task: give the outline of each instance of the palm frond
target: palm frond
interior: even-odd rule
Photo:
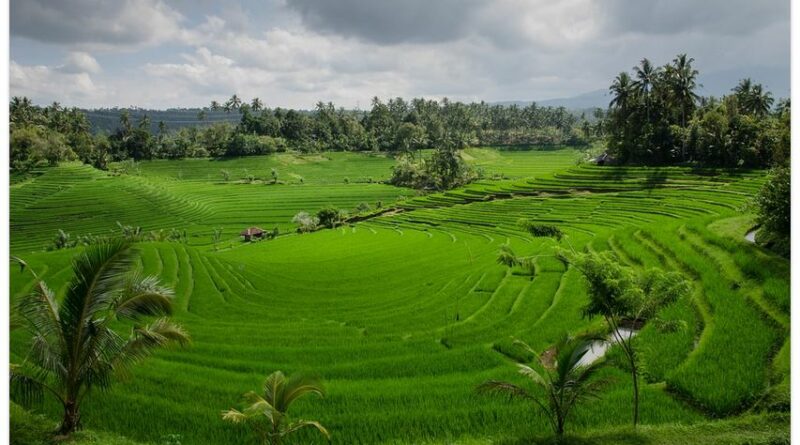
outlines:
[[[112,309],[117,318],[138,319],[143,316],[154,315],[170,315],[172,311],[172,304],[173,293],[171,289],[161,286],[157,277],[153,276],[142,277],[137,272],[129,276],[121,293],[115,301]]]
[[[279,411],[285,411],[285,407],[278,406],[278,402],[282,397],[282,392],[285,386],[286,378],[284,374],[280,371],[275,371],[266,378],[263,387],[264,399],[268,401]]]
[[[293,402],[299,398],[309,394],[315,394],[321,397],[325,397],[325,391],[319,379],[313,377],[297,374],[290,377],[286,382],[283,392],[283,396],[280,405],[287,408]]]
[[[519,372],[522,375],[528,378],[535,383],[540,386],[545,387],[547,384],[545,380],[541,375],[541,374],[532,368],[526,365],[522,364],[518,364]]]
[[[231,409],[226,411],[222,411],[221,415],[223,420],[231,422],[235,424],[246,422],[250,418],[243,413],[235,409]]]
[[[272,424],[282,416],[276,410],[272,404],[253,391],[244,394],[243,398],[247,404],[247,407],[243,411],[247,416],[254,417],[261,415],[267,418]]]
[[[124,287],[126,276],[135,267],[134,254],[126,242],[116,240],[87,248],[84,252],[76,257],[72,266],[74,276],[69,283],[67,292],[61,305],[59,313],[66,340],[72,350],[77,344],[83,341],[85,321],[100,316],[108,311],[120,289]]]
[[[45,336],[61,336],[61,331],[59,311],[59,306],[56,300],[54,292],[42,281],[37,281],[31,293],[20,299],[15,307],[15,311],[16,315],[26,322],[32,332],[41,334]]]
[[[124,364],[136,362],[150,355],[155,349],[175,344],[182,346],[187,346],[190,342],[190,335],[178,324],[173,322],[166,318],[159,318],[148,325],[134,328],[129,338],[122,348],[116,359]]]
[[[40,381],[24,372],[22,365],[12,363],[10,366],[10,384],[9,388],[11,399],[27,407],[35,405],[39,405],[43,402],[44,389],[43,385]]]
[[[477,392],[487,394],[496,394],[505,395],[512,399],[516,398],[530,400],[534,398],[527,389],[511,383],[502,381],[490,380],[479,385],[476,389]]]
[[[330,435],[326,428],[323,427],[319,422],[315,421],[297,420],[297,421],[290,423],[283,432],[283,435],[287,435],[303,428],[310,427],[314,427],[330,441]]]

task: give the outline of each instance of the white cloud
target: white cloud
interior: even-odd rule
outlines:
[[[60,71],[67,73],[97,73],[101,71],[101,68],[96,59],[86,52],[70,52],[67,56],[64,65],[60,67]]]
[[[28,96],[38,103],[46,103],[57,101],[67,104],[96,103],[103,95],[103,90],[95,84],[89,74],[85,72],[73,73],[65,72],[53,67],[39,65],[31,66],[21,65],[12,60],[9,66],[10,72],[9,81],[12,95]]]

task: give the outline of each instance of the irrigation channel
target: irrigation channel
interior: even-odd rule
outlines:
[[[639,332],[631,328],[619,327],[615,334],[611,334],[604,340],[597,340],[593,341],[591,347],[578,363],[583,366],[589,365],[603,357],[607,351],[613,344],[617,343],[619,338],[625,338],[626,340],[637,334]]]

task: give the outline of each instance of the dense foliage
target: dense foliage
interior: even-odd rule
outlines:
[[[401,98],[391,99],[385,103],[374,97],[369,111],[347,110],[320,101],[312,111],[265,108],[257,97],[247,104],[235,95],[223,105],[215,103],[197,114],[204,120],[206,112],[216,115],[224,111],[232,117],[239,115],[238,123],[222,119],[199,121],[203,125],[179,126],[171,132],[164,120],[154,124],[148,115],[139,113],[135,123],[130,110],[121,110],[118,123],[111,132],[92,135],[89,121],[84,112],[75,108],[65,109],[56,103],[48,107],[36,107],[26,98],[15,97],[11,103],[11,165],[13,171],[25,171],[45,162],[54,164],[61,160],[79,159],[104,170],[108,161],[187,158],[192,157],[231,157],[270,154],[289,150],[303,152],[334,151],[378,151],[394,153],[410,153],[427,148],[453,147],[460,148],[471,145],[582,145],[597,134],[597,130],[584,117],[578,118],[564,108],[540,107],[533,103],[525,107],[455,102],[445,99],[438,101],[419,98],[408,102]]]
[[[104,169],[106,160],[104,156],[95,156],[99,151],[97,145],[102,145],[104,141],[93,138],[90,132],[90,125],[83,112],[75,108],[66,109],[56,102],[46,107],[35,107],[28,98],[14,97],[10,104],[10,166],[12,171],[25,171],[39,164],[55,165],[62,160],[78,159]]]
[[[761,226],[756,238],[757,242],[770,248],[786,257],[790,257],[791,211],[791,174],[789,166],[774,168],[768,179],[756,197],[755,201],[757,209],[757,223]]]
[[[467,184],[478,177],[479,173],[467,165],[461,157],[460,152],[454,148],[441,147],[435,150],[430,157],[415,156],[408,153],[400,157],[397,164],[392,167],[392,176],[389,182],[394,185],[430,190],[445,190]]]
[[[790,184],[791,176],[789,167],[775,168],[756,199],[759,212],[759,222],[765,230],[784,236],[789,236],[791,227],[790,218],[791,208],[790,210],[791,188]]]
[[[647,58],[634,68],[632,76],[625,72],[620,73],[609,88],[613,97],[605,126],[608,136],[608,151],[621,163],[651,164],[693,163],[708,166],[737,167],[760,167],[784,163],[789,158],[790,122],[790,103],[782,100],[773,111],[774,98],[759,84],[755,84],[749,79],[744,79],[732,90],[732,94],[719,99],[699,97],[696,93],[698,71],[691,66],[694,60],[681,53],[671,63],[656,68]]]

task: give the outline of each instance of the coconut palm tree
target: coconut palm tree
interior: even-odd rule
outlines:
[[[222,418],[235,424],[248,423],[252,425],[259,435],[263,444],[279,445],[285,436],[307,427],[314,427],[329,440],[329,432],[317,421],[298,420],[290,421],[287,412],[291,404],[296,400],[308,394],[315,394],[324,398],[325,391],[320,381],[311,377],[295,374],[287,378],[281,371],[275,371],[267,377],[263,385],[263,394],[258,394],[252,391],[244,394],[244,400],[247,405],[242,411],[232,409],[222,412]]]
[[[765,92],[761,84],[758,84],[753,87],[751,94],[749,106],[750,110],[757,116],[762,117],[768,114],[774,102],[774,100],[771,93],[767,91]]]
[[[697,85],[696,80],[699,72],[690,65],[694,62],[694,58],[690,58],[685,54],[680,54],[673,60],[672,79],[672,92],[675,101],[681,111],[681,126],[686,127],[686,116],[691,114],[699,95],[693,92]]]
[[[559,441],[563,437],[566,423],[578,403],[597,394],[605,380],[592,378],[602,362],[581,363],[583,358],[591,347],[590,339],[565,335],[550,350],[540,355],[532,351],[530,347],[521,342],[517,342],[535,356],[537,363],[533,366],[518,363],[519,373],[528,379],[534,388],[532,389],[509,382],[490,380],[478,386],[478,392],[501,394],[513,398],[529,401],[545,415]]]
[[[627,72],[621,72],[614,80],[612,84],[609,88],[613,96],[613,97],[609,105],[613,108],[616,108],[622,111],[623,113],[628,109],[633,98],[633,83]]]
[[[165,317],[159,318],[148,324],[139,324],[144,317],[171,314],[172,291],[160,285],[156,277],[142,275],[136,271],[136,254],[126,241],[113,241],[88,248],[73,260],[73,277],[69,282],[63,299],[59,302],[54,292],[38,277],[31,293],[20,300],[15,308],[15,317],[32,335],[30,352],[22,363],[12,367],[11,382],[12,396],[17,395],[25,402],[47,392],[63,405],[63,419],[59,428],[60,434],[69,434],[81,425],[80,405],[92,388],[109,388],[116,376],[127,371],[131,365],[143,359],[156,349],[175,343],[185,346],[190,340],[183,328]],[[127,337],[119,333],[120,321],[134,322]]]
[[[644,100],[646,111],[647,121],[649,122],[650,117],[649,116],[650,94],[659,74],[659,70],[653,66],[649,59],[645,58],[641,60],[640,65],[633,68],[637,80],[633,82],[634,89]]]
[[[741,79],[737,86],[733,90],[739,103],[739,108],[743,113],[756,115],[762,117],[768,113],[774,101],[770,92],[764,92],[762,84],[754,84],[750,78]]]

